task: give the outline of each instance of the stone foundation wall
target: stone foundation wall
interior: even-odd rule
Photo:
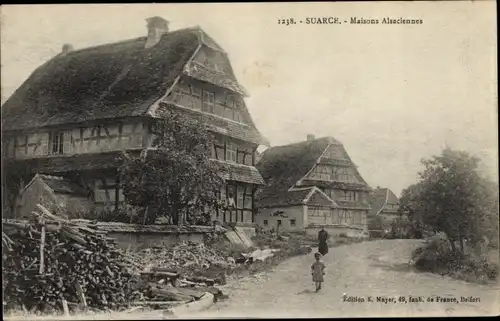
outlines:
[[[142,232],[138,233],[132,232],[108,232],[107,236],[115,239],[119,247],[126,250],[138,250],[146,248],[161,246],[170,247],[175,245],[183,241],[188,241],[198,243],[203,242],[203,237],[205,233],[179,234],[171,233],[152,233]]]

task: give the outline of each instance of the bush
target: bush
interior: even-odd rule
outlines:
[[[485,283],[491,280],[496,280],[499,273],[499,268],[498,264],[488,262],[487,258],[471,253],[465,254],[458,251],[453,251],[448,240],[441,235],[436,235],[424,246],[416,249],[412,255],[412,262],[418,270],[427,272],[438,273],[442,275],[446,275],[469,282]]]

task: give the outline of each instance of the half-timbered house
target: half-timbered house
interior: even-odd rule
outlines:
[[[371,189],[363,179],[341,143],[331,137],[315,139],[312,135],[308,135],[308,139],[303,142],[282,146],[272,147],[264,151],[261,159],[257,166],[267,184],[257,194],[256,202],[260,210],[257,216],[257,222],[266,229],[276,228],[284,230],[305,230],[315,234],[319,228],[324,227],[336,234],[357,235],[367,233],[367,214],[370,207],[368,203],[368,193]]]
[[[373,190],[369,197],[369,201],[371,208],[369,215],[369,220],[375,220],[378,215],[381,225],[382,230],[387,232],[390,228],[393,221],[400,217],[399,210],[399,201],[397,196],[388,188],[382,188],[378,186]]]
[[[74,51],[70,45],[63,46],[62,52],[36,69],[2,107],[2,122],[4,155],[28,165],[32,172],[59,176],[77,183],[91,191],[93,203],[96,208],[115,209],[123,203],[124,197],[119,187],[118,156],[124,150],[133,155],[139,155],[152,144],[151,124],[154,119],[161,118],[165,110],[173,109],[202,120],[216,136],[216,143],[213,149],[213,159],[229,168],[225,175],[227,184],[220,192],[220,197],[228,199],[233,207],[228,213],[219,213],[218,220],[232,222],[253,222],[255,188],[264,182],[255,166],[255,153],[258,146],[267,142],[258,131],[245,104],[246,91],[236,80],[228,55],[212,38],[199,27],[170,31],[166,20],[159,17],[147,18],[148,34],[144,37]]]

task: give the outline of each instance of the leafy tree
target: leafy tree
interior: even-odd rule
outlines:
[[[400,200],[402,210],[406,212],[411,220],[423,223],[434,228],[436,232],[445,232],[448,237],[453,250],[456,250],[455,245],[456,240],[460,242],[460,248],[463,253],[464,240],[468,240],[474,243],[478,242],[484,231],[484,221],[493,216],[498,216],[498,206],[494,210],[495,199],[488,190],[492,187],[478,172],[479,159],[471,156],[467,152],[455,151],[447,148],[438,156],[422,160],[425,170],[419,174],[421,180],[404,191]],[[499,200],[496,196],[496,205]]]
[[[400,206],[398,208],[398,213],[402,218],[405,214],[408,218],[410,227],[413,232],[422,232],[425,228],[423,221],[423,215],[424,211],[423,204],[419,198],[421,194],[422,188],[422,184],[413,184],[403,190],[399,199]],[[427,227],[427,229],[434,229],[431,227]]]
[[[124,157],[124,162],[120,169],[123,191],[126,202],[134,206],[145,207],[144,222],[148,224],[154,223],[158,217],[165,216],[173,224],[206,222],[210,210],[218,210],[223,206],[218,197],[218,192],[223,183],[222,175],[224,169],[215,162],[210,159],[213,143],[213,138],[199,120],[185,116],[175,111],[167,111],[162,119],[158,119],[151,125],[154,134],[153,147],[145,154],[138,158]]]

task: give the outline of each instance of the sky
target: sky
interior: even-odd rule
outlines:
[[[417,181],[422,159],[438,154],[445,147],[467,151],[483,159],[482,171],[496,180],[498,176],[496,11],[494,0],[468,2],[399,2],[291,3],[175,4],[53,5],[1,6],[1,91],[2,103],[27,79],[34,69],[60,52],[64,43],[70,43],[77,49],[146,35],[146,17],[160,16],[170,21],[171,30],[200,25],[228,54],[237,78],[249,93],[246,104],[259,130],[274,146],[303,141],[309,133],[318,137],[331,136],[342,142],[361,174],[371,187],[388,187],[399,196],[402,189]],[[396,18],[423,19],[420,25],[349,24],[351,17],[370,19]],[[331,17],[339,17],[342,24],[300,24],[309,17]],[[297,25],[278,24],[278,19],[295,18]]]

